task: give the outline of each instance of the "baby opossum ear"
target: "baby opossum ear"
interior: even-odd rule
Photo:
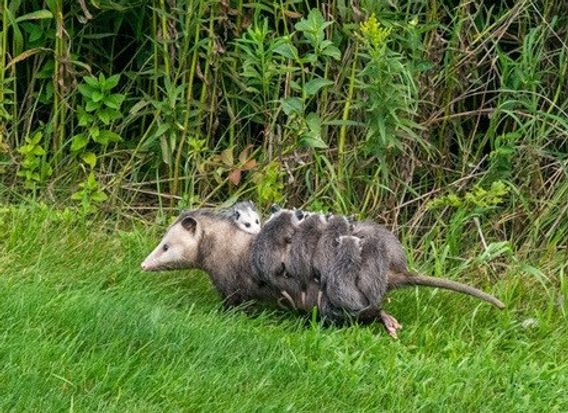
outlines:
[[[302,220],[305,216],[304,212],[301,210],[295,210],[295,215],[298,220]]]
[[[196,228],[197,224],[197,221],[192,217],[188,217],[190,216],[183,218],[183,220],[181,222],[182,227],[186,230],[190,232],[194,232]]]
[[[277,205],[278,204],[273,204],[271,207],[270,211],[271,213],[275,213],[279,211],[280,209],[281,211],[281,206]]]

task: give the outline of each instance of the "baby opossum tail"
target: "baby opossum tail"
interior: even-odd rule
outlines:
[[[408,286],[426,286],[436,288],[441,288],[450,290],[473,296],[485,301],[501,309],[505,308],[505,304],[496,298],[482,291],[470,286],[446,279],[415,274],[410,272],[405,274],[399,273],[389,273],[388,282],[388,289],[390,290],[401,287]]]

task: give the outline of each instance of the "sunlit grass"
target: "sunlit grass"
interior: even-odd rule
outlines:
[[[240,310],[225,312],[205,275],[196,271],[149,275],[138,271],[139,262],[155,241],[156,232],[140,227],[117,232],[109,222],[79,223],[76,217],[48,209],[19,207],[1,213],[0,292],[0,411],[93,411],[116,411],[355,411],[567,411],[568,366],[566,317],[563,313],[566,284],[554,282],[532,289],[522,288],[519,274],[507,272],[497,284],[482,286],[507,301],[508,307],[502,313],[467,296],[426,289],[409,289],[393,293],[387,308],[405,325],[397,342],[386,335],[380,325],[325,328],[292,314],[261,310],[248,314]]]

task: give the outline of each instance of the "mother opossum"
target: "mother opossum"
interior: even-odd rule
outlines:
[[[215,287],[225,301],[225,305],[230,306],[237,305],[250,300],[258,300],[274,302],[281,297],[275,290],[257,282],[251,277],[252,269],[250,257],[250,248],[254,235],[248,232],[240,230],[232,219],[225,214],[204,208],[181,213],[176,220],[168,229],[158,245],[141,264],[141,268],[145,271],[157,271],[173,269],[202,269],[208,273]]]

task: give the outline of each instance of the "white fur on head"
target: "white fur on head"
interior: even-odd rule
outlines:
[[[156,271],[172,269],[191,268],[194,264],[197,258],[198,248],[201,236],[201,229],[196,219],[190,216],[186,216],[177,220],[168,230],[158,245],[146,258],[141,264],[142,271]]]
[[[252,203],[248,202],[248,203],[243,202],[235,206],[233,217],[234,221],[238,228],[246,232],[253,234],[259,234],[261,227],[260,218]]]

